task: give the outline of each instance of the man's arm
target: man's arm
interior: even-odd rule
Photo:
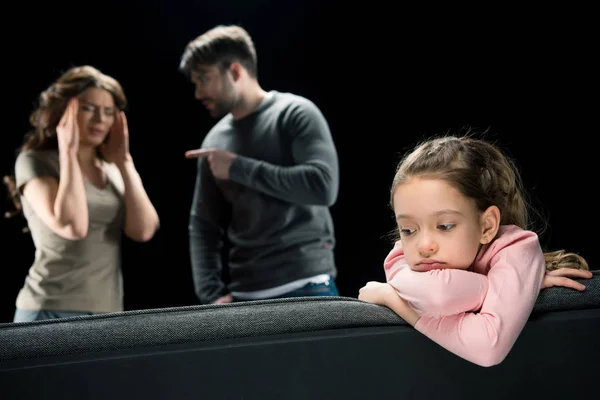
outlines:
[[[290,166],[281,166],[238,155],[233,161],[230,171],[230,179],[236,182],[273,197],[292,203],[310,205],[323,205],[330,206],[334,204],[337,198],[339,185],[339,172],[337,152],[327,123],[321,112],[313,103],[307,101],[295,106],[291,111],[285,127],[290,132],[284,132],[289,138],[294,165]]]
[[[206,159],[199,159],[197,174],[189,223],[190,258],[196,295],[203,304],[211,303],[226,294],[227,290],[221,278],[223,238],[230,213],[230,207],[216,184],[208,166]]]

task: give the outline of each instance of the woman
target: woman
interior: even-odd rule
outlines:
[[[34,262],[17,297],[14,322],[20,322],[119,311],[123,311],[123,292],[120,266],[121,232],[134,241],[145,242],[153,237],[159,226],[159,217],[144,188],[129,151],[128,127],[124,111],[126,98],[120,83],[91,66],[78,66],[67,71],[39,95],[39,107],[32,113],[30,119],[33,129],[27,136],[16,160],[14,180],[8,182],[13,190],[12,196],[19,211],[23,211],[36,249]]]

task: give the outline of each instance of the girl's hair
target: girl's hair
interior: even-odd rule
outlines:
[[[119,82],[113,78],[104,74],[92,66],[85,65],[71,68],[65,72],[53,83],[39,95],[37,108],[31,113],[29,119],[32,129],[26,134],[23,142],[18,152],[26,150],[37,150],[58,149],[58,143],[56,133],[56,128],[67,106],[70,99],[79,95],[89,88],[94,87],[106,90],[112,95],[116,107],[120,110],[124,110],[127,104],[127,99]],[[16,211],[5,212],[5,217],[11,217],[18,214],[23,210],[20,200],[20,195],[13,176],[5,176],[3,180]]]
[[[471,137],[467,134],[461,137],[443,136],[419,143],[413,151],[405,155],[399,164],[392,183],[390,204],[393,209],[393,197],[396,190],[401,184],[414,177],[443,180],[462,193],[465,197],[473,199],[479,211],[483,212],[493,204],[500,209],[501,225],[515,225],[523,229],[532,229],[532,222],[530,218],[530,212],[534,211],[527,199],[520,174],[514,162],[495,145],[487,141]],[[566,253],[562,250],[544,253],[548,271],[563,267],[589,270],[587,262],[583,257],[573,253]]]

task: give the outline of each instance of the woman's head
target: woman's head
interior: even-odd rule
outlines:
[[[89,66],[78,66],[68,70],[39,95],[38,106],[30,115],[30,122],[34,129],[26,136],[21,150],[31,150],[58,149],[58,143],[56,133],[56,128],[71,99],[76,97],[78,101],[77,120],[80,135],[79,146],[96,148],[98,156],[101,156],[99,149],[108,134],[118,112],[126,107],[127,100],[120,84],[113,78],[102,73],[96,68]],[[13,176],[5,176],[4,181],[16,210],[5,214],[11,216],[21,212],[22,208],[20,197],[15,185],[15,180]]]
[[[63,74],[48,88],[40,94],[38,108],[30,115],[30,121],[34,129],[27,138],[23,147],[25,149],[57,148],[56,128],[70,100],[76,96],[79,101],[79,105],[77,118],[80,134],[80,142],[81,146],[97,147],[104,141],[114,121],[115,115],[126,107],[127,100],[120,84],[113,78],[102,73],[96,68],[89,66],[78,66],[70,69]]]
[[[454,268],[468,268],[474,259],[480,246],[493,240],[498,231],[499,225],[513,224],[525,229],[528,225],[527,204],[524,197],[520,176],[512,161],[495,146],[488,142],[472,138],[447,136],[430,140],[420,144],[411,152],[405,156],[399,165],[391,189],[391,205],[395,213],[400,235],[409,264],[423,270],[442,267],[434,262],[451,263]]]

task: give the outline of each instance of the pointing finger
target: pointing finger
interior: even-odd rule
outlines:
[[[190,150],[185,153],[185,157],[188,158],[199,158],[208,156],[214,152],[214,150],[212,149],[198,149],[194,150]]]

